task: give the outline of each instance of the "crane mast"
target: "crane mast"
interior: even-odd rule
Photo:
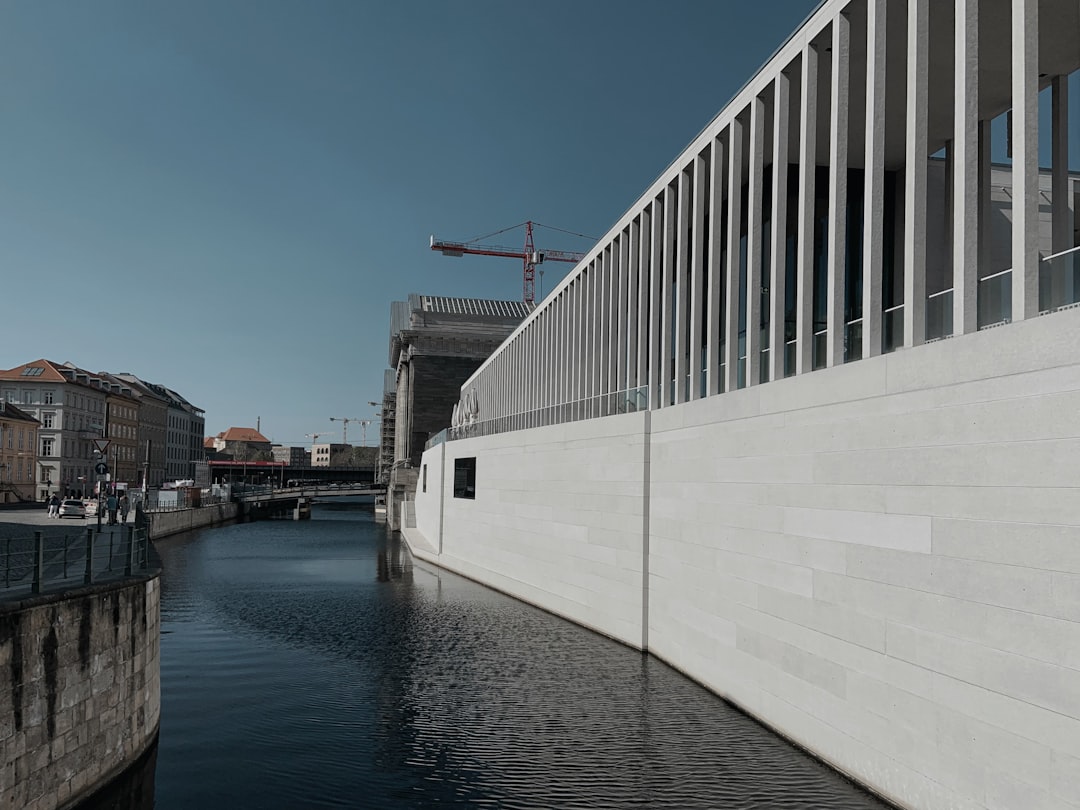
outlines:
[[[533,230],[533,222],[527,220],[525,241],[523,250],[491,245],[484,245],[474,242],[458,242],[439,240],[431,235],[430,248],[434,251],[439,251],[445,256],[460,257],[466,254],[473,255],[482,255],[521,259],[523,263],[523,300],[530,304],[535,302],[535,274],[536,266],[546,261],[578,263],[585,257],[586,253],[552,250],[537,250],[534,243]]]

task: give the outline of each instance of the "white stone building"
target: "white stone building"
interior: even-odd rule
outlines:
[[[916,808],[1080,808],[1080,555],[1080,266],[1077,262],[1077,190],[1068,148],[1077,139],[1080,6],[1075,0],[826,0],[624,214],[583,260],[462,387],[450,440],[424,451],[413,501],[401,504],[403,531],[416,555],[506,591],[661,658],[900,806]]]

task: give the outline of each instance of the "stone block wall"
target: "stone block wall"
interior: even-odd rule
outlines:
[[[236,519],[239,513],[239,505],[235,503],[225,503],[205,507],[177,510],[169,512],[158,512],[146,513],[150,531],[150,538],[156,539],[202,527],[221,524]]]
[[[7,810],[49,810],[74,806],[133,763],[157,737],[160,708],[159,655],[159,577],[155,575],[0,606],[0,808]]]

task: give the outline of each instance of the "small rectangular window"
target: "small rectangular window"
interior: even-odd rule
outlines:
[[[422,492],[427,493],[427,464],[424,464],[422,468]]]
[[[476,477],[476,457],[455,459],[454,480],[454,498],[475,499]]]

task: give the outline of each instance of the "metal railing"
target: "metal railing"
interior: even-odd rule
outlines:
[[[31,534],[0,539],[0,598],[13,598],[118,579],[146,571],[150,566],[150,548],[146,529],[125,525],[119,531],[98,533],[91,527],[72,533],[58,534],[35,531]]]

